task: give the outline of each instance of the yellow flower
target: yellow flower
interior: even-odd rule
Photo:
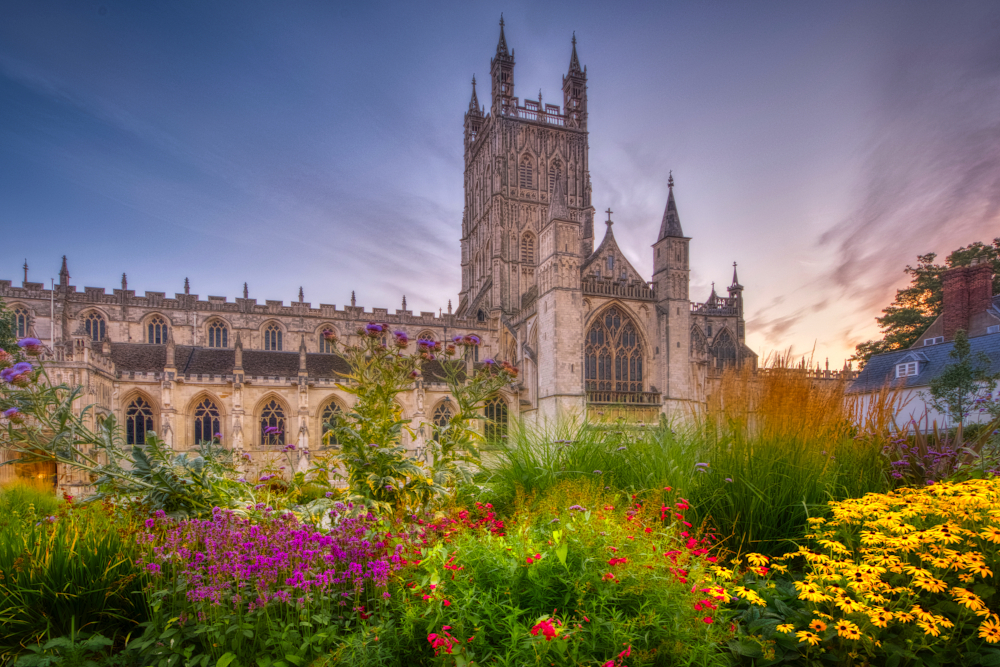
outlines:
[[[990,542],[1000,544],[1000,528],[991,525],[986,527],[980,534],[982,538]]]
[[[787,634],[793,632],[795,627],[794,624],[788,623],[784,624],[776,625],[776,631]]]
[[[869,614],[869,618],[872,624],[877,627],[887,627],[889,621],[891,621],[893,617],[892,613],[883,609],[877,611]]]
[[[992,577],[994,573],[982,562],[978,562],[967,568],[978,575],[985,577],[987,576]]]
[[[767,556],[755,553],[750,553],[746,555],[747,562],[751,565],[759,567],[767,565],[769,560]]]
[[[821,642],[821,638],[817,634],[807,631],[800,631],[795,634],[800,643],[805,642],[812,646],[816,646]]]
[[[921,577],[923,576],[914,578],[913,583],[916,586],[930,592],[937,593],[941,592],[947,589],[947,585],[945,582],[933,577]]]
[[[839,636],[850,639],[856,639],[860,638],[860,632],[857,625],[852,622],[844,620],[842,620],[836,623],[835,628]]]
[[[911,613],[920,621],[929,622],[933,622],[934,616],[930,613],[925,611],[918,605],[914,605],[911,609]]]
[[[940,629],[933,623],[922,621],[918,621],[917,625],[922,629],[923,629],[926,635],[931,635],[935,637],[940,636]]]
[[[978,636],[989,643],[995,643],[1000,642],[1000,618],[994,614],[991,618],[986,619],[980,626]]]
[[[815,619],[809,624],[809,628],[817,632],[822,632],[827,629],[827,625],[823,621]]]

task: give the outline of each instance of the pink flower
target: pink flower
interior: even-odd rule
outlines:
[[[451,603],[449,600],[445,599],[444,601],[443,599],[443,605],[446,606],[446,607],[451,605]]]

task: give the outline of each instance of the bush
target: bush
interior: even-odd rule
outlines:
[[[743,597],[744,628],[748,636],[735,647],[742,654],[772,656],[773,662],[798,658],[809,664],[824,654],[823,662],[847,665],[862,662],[889,665],[922,664],[1000,664],[1000,595],[993,580],[1000,565],[1000,524],[996,509],[1000,504],[1000,479],[942,483],[918,489],[906,488],[887,494],[876,494],[832,504],[832,519],[813,518],[815,549],[802,548],[784,558],[802,562],[803,575],[793,582],[774,583],[767,568],[757,568]]]

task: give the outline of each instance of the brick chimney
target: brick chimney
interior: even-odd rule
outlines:
[[[992,266],[988,263],[983,263],[973,260],[973,264],[963,267],[955,267],[943,274],[943,333],[945,340],[952,340],[957,330],[969,330],[970,320],[973,315],[986,311],[991,305],[992,295]]]

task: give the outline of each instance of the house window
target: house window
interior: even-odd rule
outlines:
[[[508,407],[506,401],[502,398],[498,396],[487,401],[485,408],[485,436],[488,442],[497,442],[501,439],[506,437],[508,428]]]
[[[267,351],[282,351],[282,332],[280,328],[277,324],[273,323],[267,326],[264,331],[264,349]]]
[[[532,187],[533,171],[531,162],[529,158],[525,157],[520,163],[519,172],[519,187],[528,189]]]
[[[215,321],[208,326],[208,346],[214,348],[224,348],[228,347],[228,327],[220,321]]]
[[[128,406],[125,413],[126,437],[126,443],[130,445],[141,445],[145,444],[147,433],[153,430],[153,416],[151,406],[142,398],[137,396]]]
[[[90,313],[85,320],[85,329],[88,337],[94,342],[101,342],[106,336],[106,324],[103,316],[97,313]]]
[[[147,328],[148,337],[147,342],[151,344],[165,344],[167,341],[167,324],[163,318],[157,316],[149,320]]]
[[[283,408],[276,400],[271,400],[264,407],[261,413],[260,421],[261,443],[265,446],[283,446],[285,443],[285,416]]]
[[[334,342],[328,338],[334,333],[332,329],[326,328],[320,333],[319,340],[319,352],[329,354],[334,352]]]
[[[321,423],[322,440],[324,445],[333,446],[340,445],[333,428],[337,426],[338,417],[342,415],[343,411],[339,404],[335,401],[330,401],[323,409],[321,413]]]
[[[28,311],[22,307],[17,307],[13,310],[14,318],[14,327],[17,338],[23,338],[28,336],[29,326],[29,318]]]
[[[452,417],[454,416],[454,411],[449,400],[447,399],[439,404],[432,415],[432,419],[434,426],[434,440],[439,442],[439,436],[440,430],[448,426]]]
[[[939,337],[927,338],[924,341],[924,346],[934,345],[939,344],[944,342],[944,337],[940,335]]]
[[[195,409],[194,434],[194,442],[198,444],[212,441],[217,433],[221,435],[221,419],[219,410],[212,400],[206,398],[199,403]]]
[[[919,375],[919,362],[915,361],[896,364],[896,378],[900,378]]]

